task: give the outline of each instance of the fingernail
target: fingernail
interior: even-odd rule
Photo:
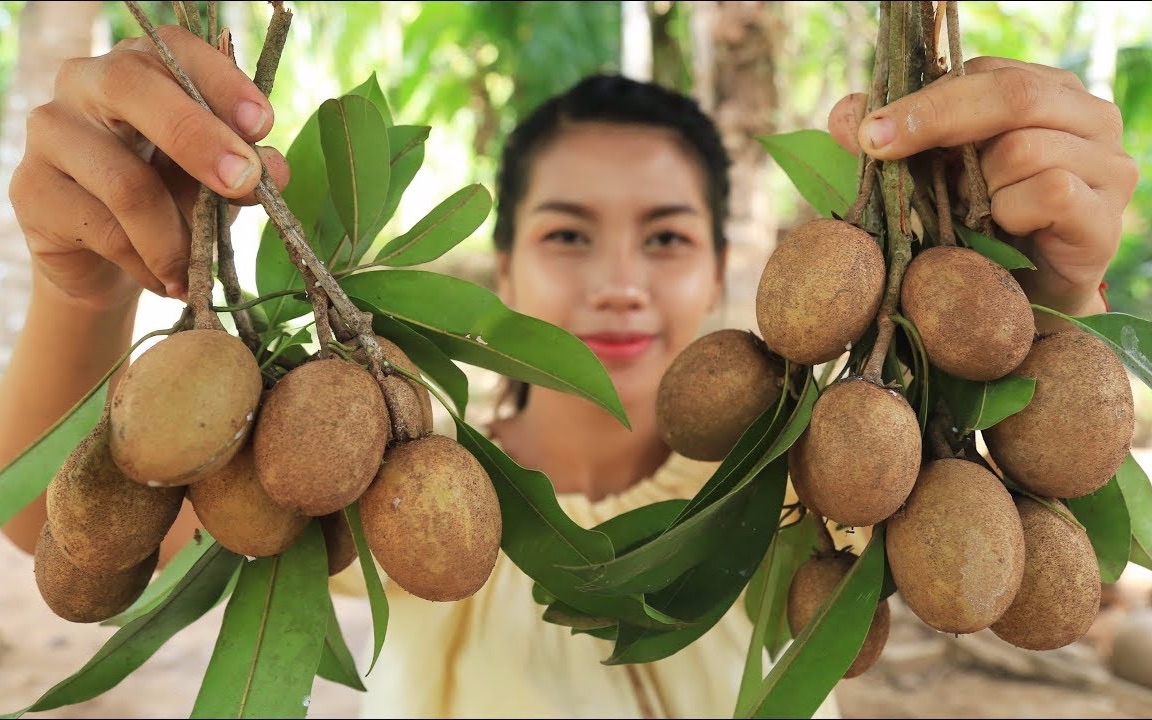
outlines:
[[[894,122],[889,118],[881,117],[866,121],[865,132],[873,149],[879,149],[889,144],[894,140],[896,132]]]
[[[227,152],[218,162],[218,175],[225,185],[232,190],[239,189],[255,169],[255,164],[245,157]]]
[[[268,118],[267,114],[263,107],[251,101],[244,101],[236,108],[235,119],[237,129],[250,136],[259,135],[264,128]]]

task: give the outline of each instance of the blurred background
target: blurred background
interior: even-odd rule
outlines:
[[[431,124],[425,162],[384,234],[401,233],[454,190],[476,181],[492,189],[502,141],[523,113],[593,70],[614,70],[688,91],[716,118],[734,162],[728,301],[717,324],[754,329],[753,298],[760,271],[778,236],[813,215],[755,138],[760,135],[826,126],[828,111],[845,93],[867,90],[878,2],[689,2],[665,0],[610,2],[287,2],[295,17],[272,96],[277,124],[266,142],[286,151],[298,130],[324,99],[338,96],[375,73],[399,124]],[[965,56],[998,55],[1076,71],[1092,93],[1118,103],[1125,120],[1125,149],[1141,163],[1142,179],[1125,217],[1123,242],[1106,278],[1113,310],[1152,319],[1152,56],[1152,3],[1090,2],[966,2],[959,6]],[[1118,628],[1149,601],[1146,582],[1118,586],[1106,602],[1116,610],[1081,649],[1023,660],[995,644],[941,645],[930,637],[909,636],[891,646],[872,685],[847,683],[841,698],[844,715],[901,717],[1034,715],[1080,717],[1152,716],[1152,697],[1135,685],[1116,685],[1103,669]],[[0,188],[5,189],[24,148],[24,118],[29,109],[50,99],[56,69],[65,58],[104,53],[122,38],[141,34],[123,5],[117,2],[28,2],[0,0]],[[32,588],[29,560],[0,541],[0,567],[28,577],[0,592],[0,712],[30,701],[89,657],[112,629],[69,626],[47,612]],[[57,717],[173,715],[186,712],[215,637],[214,628],[188,629],[117,690],[89,703],[44,714]],[[0,368],[4,368],[27,305],[29,275],[23,239],[4,191],[0,209]],[[239,65],[251,75],[272,9],[266,2],[221,2],[222,23],[232,30]],[[473,236],[428,268],[491,286],[491,218]],[[242,212],[233,231],[241,283],[254,290],[254,260],[265,215],[256,207]],[[1136,457],[1152,471],[1152,391],[1134,382],[1137,405]],[[146,296],[137,320],[137,336],[174,323],[183,305]],[[355,700],[343,689],[320,681],[312,717],[355,713]],[[496,377],[467,367],[479,409],[495,386]],[[156,24],[175,22],[170,2],[141,4]],[[366,622],[362,607],[350,604],[340,610],[352,625]],[[1137,663],[1152,686],[1152,652]],[[1152,640],[1152,620],[1140,629]]]

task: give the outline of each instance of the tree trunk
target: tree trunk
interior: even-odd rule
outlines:
[[[68,58],[93,54],[95,22],[101,10],[101,4],[94,2],[52,2],[33,0],[26,3],[19,18],[19,51],[9,90],[3,99],[2,122],[0,126],[0,186],[7,190],[14,170],[23,154],[25,143],[25,119],[29,109],[51,100],[55,76],[61,63]],[[15,336],[22,326],[30,290],[29,261],[24,240],[9,202],[0,204],[0,371],[7,366]]]
[[[732,161],[730,215],[727,227],[728,241],[727,306],[722,316],[723,326],[756,329],[754,301],[759,278],[767,258],[775,247],[777,219],[769,194],[770,157],[756,138],[776,131],[779,100],[777,89],[777,61],[786,29],[783,3],[747,1],[701,2],[694,4],[692,23],[697,98],[716,121]]]

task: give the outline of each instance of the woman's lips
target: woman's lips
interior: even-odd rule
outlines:
[[[650,334],[636,333],[594,333],[580,336],[581,340],[600,358],[602,362],[632,360],[643,354],[650,346],[654,340],[655,336]]]

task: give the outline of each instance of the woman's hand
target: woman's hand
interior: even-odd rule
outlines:
[[[13,175],[9,193],[18,221],[24,231],[37,275],[86,307],[101,309],[124,303],[145,288],[163,296],[184,298],[186,289],[190,234],[188,221],[199,183],[243,204],[253,204],[252,193],[260,177],[260,161],[249,143],[264,138],[273,125],[273,110],[264,95],[226,56],[180,27],[163,27],[159,32],[213,111],[209,113],[187,96],[164,66],[148,38],[125,40],[104,56],[66,61],[57,75],[53,101],[30,111],[25,155]],[[266,147],[260,152],[275,182],[282,187],[288,178],[287,165],[276,151]]]
[[[1099,303],[1098,288],[1120,242],[1122,212],[1132,197],[1138,178],[1137,166],[1121,145],[1122,119],[1117,106],[1090,94],[1072,72],[1012,60],[982,57],[965,63],[966,76],[947,76],[865,117],[866,97],[858,94],[841,99],[830,115],[829,130],[843,147],[883,160],[903,158],[928,149],[976,143],[991,202],[992,218],[1003,230],[1025,239],[1022,248],[1038,269],[1017,274],[1031,301],[1074,315],[1092,312]]]

